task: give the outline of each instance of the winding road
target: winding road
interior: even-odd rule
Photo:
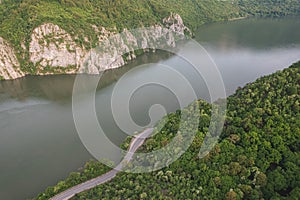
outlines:
[[[133,155],[137,150],[144,142],[146,138],[147,138],[152,134],[153,130],[153,128],[148,128],[141,133],[135,136],[134,137],[131,142],[130,145],[128,152],[120,163],[120,164],[110,171],[100,176],[80,184],[73,187],[63,192],[58,194],[50,199],[51,200],[67,200],[73,197],[77,194],[90,189],[107,182],[114,178],[117,174],[124,167],[122,163],[127,163],[132,159]]]

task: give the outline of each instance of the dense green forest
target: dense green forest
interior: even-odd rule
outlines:
[[[117,28],[120,32],[124,27],[132,28],[154,24],[161,23],[161,20],[172,12],[178,13],[182,16],[185,23],[192,30],[205,23],[224,20],[246,16],[273,16],[298,15],[300,11],[300,0],[264,0],[260,1],[250,0],[233,0],[229,1],[211,0],[130,0],[49,0],[2,0],[0,7],[0,36],[9,41],[17,50],[22,51],[21,42],[28,44],[32,30],[39,25],[46,22],[51,22],[60,26],[74,36],[78,36],[77,42],[90,48],[90,44],[85,44],[84,36],[87,36],[94,41],[97,41],[91,24],[105,27],[109,29]]]
[[[162,19],[170,15],[170,13],[177,13],[183,18],[185,25],[193,31],[202,24],[239,18],[252,16],[267,17],[274,17],[290,15],[299,15],[300,11],[300,0],[263,0],[259,1],[253,0],[232,0],[228,1],[212,0],[111,0],[11,0],[2,0],[0,4],[0,36],[10,43],[14,48],[17,57],[21,65],[22,71],[32,74],[36,74],[36,69],[29,60],[29,44],[31,40],[31,34],[34,29],[44,23],[53,23],[58,25],[69,33],[70,33],[77,45],[86,49],[94,48],[97,44],[97,35],[92,25],[105,27],[107,30],[120,32],[125,28],[133,28],[162,23]]]
[[[300,195],[300,104],[300,61],[289,68],[261,78],[254,82],[238,89],[235,94],[228,98],[228,106],[225,125],[219,142],[205,158],[199,160],[198,153],[209,125],[211,108],[210,104],[200,100],[193,103],[185,109],[166,116],[167,122],[163,128],[152,138],[146,141],[139,151],[146,152],[160,148],[169,142],[172,137],[177,133],[180,115],[183,111],[193,113],[194,103],[198,104],[201,111],[200,121],[197,135],[187,152],[178,160],[169,166],[159,171],[141,174],[120,173],[111,181],[74,197],[73,199],[263,199],[299,199]],[[81,172],[71,174],[69,178],[54,187],[50,187],[35,199],[46,199],[74,185],[103,173],[109,169],[101,164],[91,160]],[[127,146],[129,139],[123,144],[123,148]]]

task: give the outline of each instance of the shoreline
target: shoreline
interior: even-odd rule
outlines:
[[[104,174],[101,175],[95,178],[93,178],[84,182],[67,189],[65,191],[61,192],[50,198],[50,200],[67,200],[75,196],[75,195],[91,189],[94,188],[111,180],[120,172],[121,172],[123,168],[123,167],[127,165],[125,164],[131,161],[133,157],[133,154],[137,151],[139,147],[143,145],[146,139],[152,134],[154,129],[152,128],[148,128],[134,136],[131,140],[128,150],[127,154],[126,154],[121,162],[114,168]]]
[[[228,21],[236,21],[246,19],[250,17],[248,16],[242,16],[244,17],[240,17],[232,18],[228,19]]]

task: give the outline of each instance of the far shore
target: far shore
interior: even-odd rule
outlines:
[[[228,19],[228,21],[235,21],[245,19],[249,17],[245,16],[242,16],[244,17],[240,17],[232,18]]]

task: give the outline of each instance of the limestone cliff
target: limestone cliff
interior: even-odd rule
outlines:
[[[160,45],[174,47],[176,42],[175,37],[184,38],[185,34],[190,34],[189,30],[184,24],[181,18],[178,14],[171,14],[170,16],[162,20],[162,24],[150,26],[152,27],[133,30],[124,29],[121,34],[113,31],[109,31],[102,27],[91,25],[95,32],[98,38],[97,48],[88,50],[83,46],[78,45],[75,41],[76,37],[72,36],[57,25],[50,23],[43,24],[35,28],[32,33],[28,51],[29,51],[29,62],[36,68],[35,73],[39,75],[54,74],[69,74],[80,73],[97,74],[105,70],[119,67],[124,65],[130,60],[135,58],[137,50],[147,51],[150,48],[155,49]],[[4,79],[13,79],[26,75],[20,70],[20,66],[12,49],[1,39],[0,42],[0,76]],[[85,42],[90,42],[88,38],[84,38]]]
[[[2,38],[0,36],[0,79],[15,79],[24,76],[24,74],[20,69],[20,65],[12,47],[10,47],[8,43]]]
[[[64,73],[76,73],[76,67],[79,65],[80,61],[85,54],[84,49],[78,47],[69,34],[58,26],[52,23],[48,23],[40,26],[35,29],[32,34],[29,48],[30,60],[37,68],[37,74],[51,73],[52,72],[43,70],[47,67],[52,67],[53,71],[61,69],[57,67],[64,67]],[[71,66],[75,66],[75,68]]]

